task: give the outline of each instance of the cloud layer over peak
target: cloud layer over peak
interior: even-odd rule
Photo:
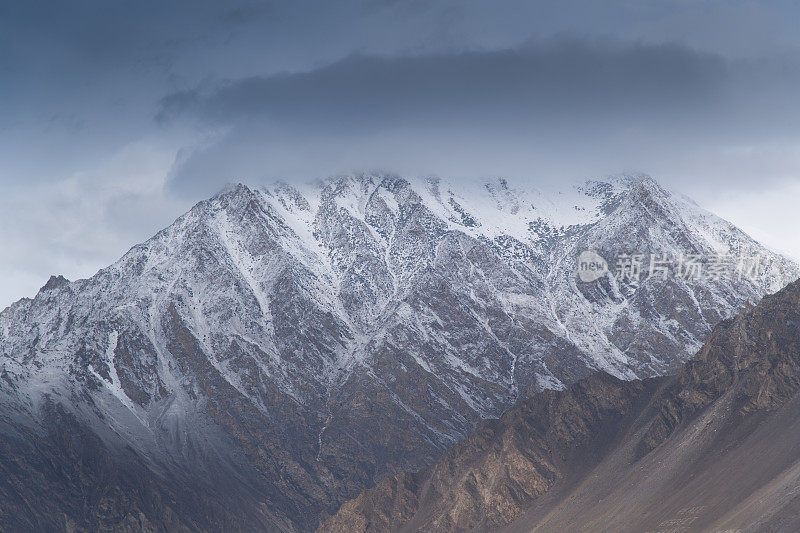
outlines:
[[[336,0],[194,0],[118,2],[30,0],[0,3],[0,285],[0,307],[21,296],[31,295],[53,274],[82,277],[113,261],[127,246],[154,233],[187,206],[233,180],[254,183],[274,178],[303,179],[362,169],[381,169],[406,174],[438,174],[452,177],[503,176],[546,182],[641,169],[713,206],[725,196],[726,216],[753,224],[753,231],[778,235],[770,243],[800,252],[800,242],[771,217],[754,215],[800,180],[800,30],[800,4],[794,1],[556,0]],[[745,207],[756,196],[763,203]]]

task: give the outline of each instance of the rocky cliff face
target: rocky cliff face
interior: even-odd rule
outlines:
[[[467,439],[447,452],[433,467],[418,473],[391,476],[345,505],[320,531],[645,531],[795,531],[800,523],[800,499],[797,480],[800,457],[800,425],[796,416],[800,400],[800,283],[796,283],[716,327],[703,348],[673,377],[624,382],[600,373],[563,391],[541,393],[511,409],[498,420],[487,423]]]
[[[233,513],[243,526],[308,531],[343,502],[393,472],[423,468],[479,424],[537,391],[561,388],[599,369],[623,379],[660,374],[676,368],[697,348],[714,323],[797,276],[797,265],[764,249],[734,227],[642,176],[591,182],[561,195],[516,189],[503,180],[477,185],[360,174],[297,188],[284,184],[256,190],[237,185],[198,205],[167,228],[91,278],[72,282],[54,276],[33,299],[21,300],[0,314],[2,440],[11,449],[59,449],[60,427],[73,424],[79,445],[107,452],[110,461],[121,460],[117,450],[131,451],[125,462],[158,496],[159,504],[120,499],[63,502],[57,506],[60,524],[82,524],[92,505],[113,506],[117,524],[147,522],[160,529],[163,508],[175,511],[169,526],[207,527]],[[575,274],[577,255],[588,248],[610,258],[620,253],[761,255],[762,276],[685,279],[675,275],[617,279],[609,273],[592,283],[580,282]],[[234,496],[217,506],[206,505],[206,490],[183,488],[225,482]],[[47,476],[46,466],[26,463],[31,475]],[[64,476],[88,477],[80,461]],[[208,509],[201,521],[193,509]]]

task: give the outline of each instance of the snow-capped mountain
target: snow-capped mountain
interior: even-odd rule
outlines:
[[[34,298],[21,300],[0,314],[2,434],[13,435],[12,452],[26,456],[30,447],[57,450],[65,428],[82,428],[79,449],[108,450],[108,462],[124,464],[114,492],[79,504],[67,498],[51,519],[92,529],[86,505],[111,509],[109,522],[134,520],[157,527],[167,508],[173,524],[207,529],[236,515],[237,526],[309,531],[343,502],[392,471],[427,466],[446,448],[472,431],[476,425],[542,388],[561,388],[598,369],[626,379],[670,372],[696,351],[716,322],[799,276],[797,265],[761,246],[732,225],[640,175],[593,181],[562,193],[547,194],[498,180],[480,184],[357,174],[303,186],[279,184],[258,190],[237,185],[198,205],[167,228],[88,280],[51,279]],[[759,257],[759,278],[736,275],[692,279],[670,271],[661,276],[614,276],[614,258],[620,254],[682,258],[701,256]],[[588,249],[611,261],[611,270],[589,284],[578,279],[576,259]],[[122,497],[131,478],[147,489]],[[26,465],[41,476],[42,466]],[[2,474],[14,469],[1,462]]]

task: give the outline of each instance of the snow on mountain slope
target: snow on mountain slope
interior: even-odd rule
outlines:
[[[256,500],[267,501],[265,514],[283,528],[307,530],[342,503],[392,470],[421,468],[487,418],[542,388],[560,388],[598,369],[626,378],[665,373],[693,354],[716,321],[794,279],[800,272],[794,263],[767,250],[728,223],[639,175],[592,182],[559,194],[514,187],[503,179],[480,183],[357,174],[297,187],[282,183],[256,190],[237,185],[198,205],[161,232],[88,280],[51,279],[35,298],[19,301],[0,314],[3,413],[8,424],[35,425],[46,405],[56,402],[113,446],[129,444],[160,470],[188,469],[202,478],[211,457]],[[764,274],[756,283],[747,278],[618,280],[609,273],[593,284],[576,278],[576,256],[589,248],[609,259],[619,254],[762,254]]]

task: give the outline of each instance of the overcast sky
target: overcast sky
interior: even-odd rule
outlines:
[[[500,175],[535,184],[565,181],[625,171],[643,171],[737,224],[772,247],[800,257],[800,59],[800,6],[794,1],[639,0],[475,1],[370,0],[306,1],[134,1],[0,2],[0,308],[23,296],[32,296],[52,273],[74,278],[88,276],[161,228],[194,203],[234,180],[254,184],[277,179],[306,180],[364,168],[468,178]]]

